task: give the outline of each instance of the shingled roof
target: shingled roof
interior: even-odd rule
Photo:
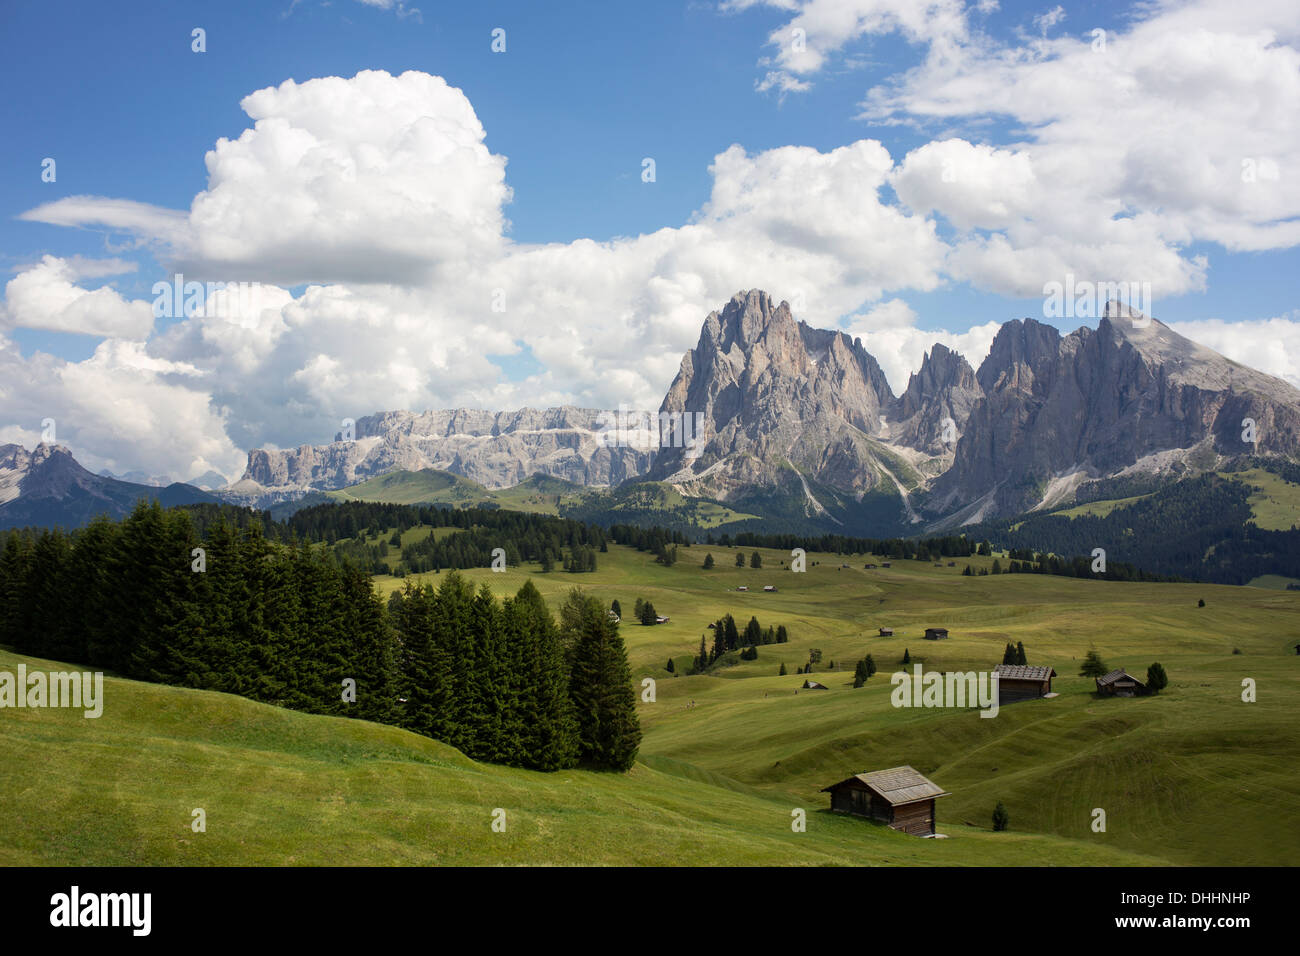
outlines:
[[[1000,664],[994,668],[1000,679],[1045,680],[1057,676],[1056,672],[1049,666],[1014,665]]]
[[[828,792],[853,780],[858,780],[892,805],[901,805],[950,794],[909,766],[903,766],[890,769],[858,774],[825,788],[820,792]]]
[[[1139,683],[1138,679],[1129,674],[1121,668],[1110,672],[1103,676],[1096,679],[1096,682],[1099,687],[1106,686],[1123,678]]]

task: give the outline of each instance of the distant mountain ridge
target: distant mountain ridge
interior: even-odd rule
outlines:
[[[463,409],[414,413],[405,411],[383,412],[361,418],[355,423],[355,438],[345,441],[340,433],[332,444],[284,450],[253,449],[243,476],[222,495],[230,500],[257,506],[301,496],[311,490],[336,490],[395,470],[416,471],[434,469],[467,478],[491,489],[511,487],[538,473],[583,485],[608,486],[644,474],[653,456],[653,449],[610,446],[602,435],[612,427],[612,413],[568,406],[539,410],[527,408],[505,413]]]
[[[0,445],[0,528],[39,526],[79,527],[101,513],[116,518],[126,515],[141,498],[156,499],[165,506],[218,501],[217,497],[190,485],[174,483],[162,488],[95,475],[78,464],[67,446],[40,444],[30,453],[21,444]]]

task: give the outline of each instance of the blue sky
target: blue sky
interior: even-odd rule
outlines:
[[[223,172],[232,218],[176,241],[101,211],[114,199],[185,213],[210,183],[205,153],[254,126],[240,100],[257,90],[370,71],[429,73],[461,91],[483,129],[486,154],[502,158],[510,202],[485,199],[481,209],[508,219],[507,254],[555,243],[556,264],[543,255],[500,282],[530,305],[481,335],[467,357],[493,356],[468,379],[441,342],[463,328],[465,305],[439,307],[460,294],[456,275],[491,271],[496,252],[477,250],[460,264],[445,244],[429,249],[416,238],[383,256],[412,255],[433,277],[373,285],[323,272],[315,283],[299,282],[311,236],[290,236],[281,286],[308,313],[308,286],[346,288],[396,325],[427,313],[438,333],[402,363],[369,369],[406,384],[388,394],[337,381],[367,412],[408,403],[654,402],[707,313],[734,291],[759,283],[781,298],[810,287],[812,324],[842,326],[898,356],[884,363],[898,391],[932,331],[973,353],[990,337],[969,330],[1020,316],[1043,318],[1039,285],[1064,267],[1084,276],[1153,279],[1157,316],[1218,349],[1273,330],[1237,358],[1262,365],[1282,349],[1274,374],[1300,373],[1297,320],[1296,134],[1260,121],[1294,94],[1296,15],[1273,3],[1234,13],[1231,4],[984,3],[939,0],[915,23],[888,0],[623,4],[320,2],[8,2],[0,10],[0,65],[8,95],[0,101],[0,284],[43,261],[124,260],[135,272],[64,268],[57,292],[10,288],[0,333],[15,375],[63,381],[92,373],[109,390],[119,376],[157,378],[158,397],[134,393],[122,406],[137,411],[183,387],[197,440],[179,453],[111,451],[152,431],[144,423],[86,447],[89,458],[155,469],[231,465],[248,444],[320,440],[346,402],[284,385],[337,367],[356,353],[329,344],[323,327],[298,346],[272,334],[224,352],[186,318],[159,317],[134,349],[103,329],[136,327],[119,315],[72,333],[80,318],[40,311],[107,284],[126,303],[152,300],[151,287],[182,263],[236,281],[250,261],[279,261],[270,239],[215,263],[201,248],[247,236],[262,200],[235,182],[248,157]],[[860,141],[878,141],[894,171],[861,188],[877,197],[883,220],[855,238],[849,224],[772,222],[754,198],[809,188],[808,207],[854,181],[830,168],[824,185],[801,175],[790,146],[827,154]],[[1141,51],[1195,31],[1243,45],[1260,68],[1218,78],[1190,44],[1184,69],[1211,86],[1239,81],[1239,116],[1163,85]],[[1132,99],[1151,104],[1088,134],[1096,78],[1074,67],[1095,28],[1108,31],[1119,70],[1131,70]],[[1222,184],[1239,159],[1222,145],[1225,133],[1280,174],[1244,198]],[[1124,168],[1122,178],[1095,181],[1078,156],[1111,132],[1139,146],[1108,145],[1094,162]],[[733,143],[742,148],[735,206],[713,195],[727,179],[709,168]],[[973,163],[957,180],[967,195],[951,198],[925,177],[951,154]],[[29,440],[37,407],[16,407],[0,410],[0,440]],[[1031,91],[996,107],[961,92],[1001,81]],[[1024,158],[1037,181],[1024,201],[1000,202]],[[780,39],[803,25],[818,62],[789,55]],[[86,410],[51,387],[40,400],[75,424]],[[625,374],[612,371],[623,352],[590,343],[615,332],[635,344]],[[580,262],[586,244],[636,240],[606,262]],[[1220,152],[1182,168],[1199,123]],[[1102,238],[1100,232],[1121,219],[1155,223],[1136,235]],[[717,262],[682,277],[683,260],[717,250]],[[1063,223],[1091,217],[1099,224],[1095,244]],[[748,232],[765,236],[752,258],[773,268],[744,268]],[[662,229],[690,241],[661,250],[645,238]],[[925,269],[887,254],[915,243]],[[1059,109],[1041,110],[1034,87],[1059,93]],[[544,339],[549,328],[566,328],[580,345]],[[236,398],[266,382],[257,410]],[[56,159],[57,181],[41,182],[43,158]],[[193,28],[206,30],[206,53],[191,52]],[[413,238],[441,221],[411,216]],[[655,158],[656,180],[642,182],[641,158]],[[490,50],[496,27],[506,30],[506,52]],[[1056,321],[1065,331],[1097,320],[1087,316]],[[691,239],[691,224],[712,218],[711,232]],[[377,231],[376,244],[403,227],[397,219]],[[289,121],[309,126],[327,103]],[[550,273],[564,274],[563,288],[541,288]],[[890,102],[869,117],[872,90]],[[609,275],[626,275],[618,290],[602,288]],[[359,206],[353,216],[374,223],[375,211]],[[248,382],[229,377],[261,363]],[[790,275],[779,249],[791,245]],[[282,193],[312,185],[286,181]]]

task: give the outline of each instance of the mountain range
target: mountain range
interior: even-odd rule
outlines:
[[[102,513],[116,518],[124,515],[142,498],[159,500],[165,507],[202,502],[218,502],[217,496],[188,484],[172,483],[164,487],[125,481],[92,473],[81,466],[66,446],[41,443],[31,453],[18,444],[0,445],[0,528],[31,526],[79,527]]]
[[[708,500],[777,526],[871,534],[928,533],[1091,501],[1119,481],[1151,488],[1262,457],[1294,461],[1300,453],[1300,390],[1184,338],[1158,320],[1110,302],[1097,326],[1068,333],[1029,318],[1004,323],[978,369],[941,343],[932,346],[900,395],[894,394],[879,364],[857,337],[810,327],[761,290],[741,292],[705,319],[696,346],[685,354],[657,412],[667,426],[661,443],[652,418],[628,432],[614,411],[567,407],[496,412],[467,409],[381,412],[357,420],[354,432],[323,445],[251,450],[242,479],[214,495],[233,503],[263,508],[308,499],[392,473],[432,471],[458,476],[488,489],[507,489],[538,475],[596,490],[656,481],[686,499]],[[68,496],[67,521],[146,487],[84,472],[69,480],[74,464],[64,451],[0,448],[0,518],[11,525],[15,514],[56,514],[60,494]],[[165,488],[173,497],[204,493],[191,484]]]

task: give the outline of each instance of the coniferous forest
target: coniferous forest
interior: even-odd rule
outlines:
[[[546,770],[578,766],[623,770],[632,765],[641,739],[630,669],[618,627],[599,602],[574,589],[555,618],[531,581],[503,602],[451,571],[436,588],[411,582],[385,606],[373,588],[368,569],[337,559],[332,551],[300,540],[272,540],[261,521],[229,522],[219,513],[195,521],[187,509],[166,509],[144,502],[120,523],[101,519],[70,535],[57,530],[8,532],[0,549],[0,641],[24,653],[107,670],[135,679],[224,692],[298,710],[385,722],[440,739],[476,759]]]

